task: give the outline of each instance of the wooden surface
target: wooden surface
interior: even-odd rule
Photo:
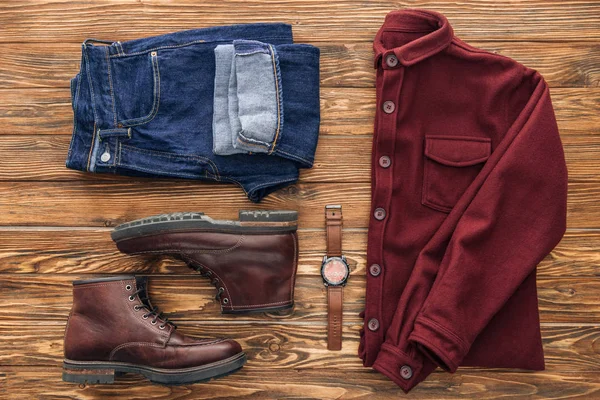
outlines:
[[[357,357],[359,314],[364,304],[366,240],[370,189],[369,156],[375,97],[371,42],[386,13],[400,7],[425,7],[445,13],[459,37],[476,46],[504,54],[540,71],[549,83],[569,167],[568,231],[561,243],[541,264],[538,273],[540,309],[547,370],[543,372],[462,368],[454,375],[436,371],[406,397],[418,399],[495,398],[600,398],[600,85],[600,2],[573,0],[430,2],[278,0],[273,2],[208,0],[167,2],[126,0],[95,2],[57,0],[33,0],[0,2],[0,287],[0,397],[8,399],[99,398],[104,397],[170,399],[222,398],[345,398],[394,399],[405,395],[385,377],[362,366]],[[217,25],[264,21],[292,23],[296,41],[321,47],[322,118],[321,135],[314,169],[302,172],[299,183],[270,195],[258,206],[247,201],[239,188],[188,181],[136,179],[78,173],[63,167],[71,132],[69,80],[78,70],[80,43],[88,37],[122,41],[172,31]],[[61,382],[62,337],[71,301],[71,281],[96,274],[137,273],[151,275],[151,296],[180,326],[182,331],[201,336],[230,336],[241,342],[250,359],[241,372],[206,384],[175,387],[154,386],[137,376],[127,375],[113,385],[87,386]],[[117,224],[156,213],[190,210],[203,211],[217,218],[235,218],[239,208],[286,208],[300,211],[300,261],[295,310],[290,314],[220,316],[212,285],[177,261],[163,258],[145,259],[120,255],[109,238],[110,229]],[[326,296],[317,271],[325,249],[323,208],[326,203],[343,203],[345,216],[344,247],[353,272],[345,293],[344,348],[340,353],[326,351]]]

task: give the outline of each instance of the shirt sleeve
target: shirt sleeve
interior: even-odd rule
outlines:
[[[422,380],[438,366],[452,373],[456,370],[479,334],[542,260],[560,240],[566,229],[567,172],[561,143],[547,85],[538,73],[530,77],[537,82],[511,126],[488,160],[483,169],[421,253],[402,296],[374,367],[389,377],[406,391]]]

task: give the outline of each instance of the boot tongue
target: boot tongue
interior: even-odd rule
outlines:
[[[144,290],[139,293],[139,297],[143,304],[150,308],[151,310],[152,306],[152,305],[149,299],[147,289],[147,284],[148,280],[147,277],[143,276],[141,277],[137,276],[135,277],[136,281],[136,286],[138,289],[143,288],[143,289]]]

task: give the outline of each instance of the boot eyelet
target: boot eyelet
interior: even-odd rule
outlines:
[[[131,285],[126,285],[126,287],[125,287],[127,291],[129,291],[133,288],[132,287]]]
[[[136,305],[135,304],[134,309],[136,311],[138,311],[142,308],[140,306]]]
[[[155,321],[151,321],[152,326],[153,325],[156,325],[158,323]]]
[[[159,329],[164,330],[165,329],[165,325],[161,325],[160,324]]]
[[[129,296],[129,301],[134,301],[135,299],[135,297],[133,296]]]
[[[142,316],[142,319],[146,320],[147,318],[148,320],[149,316],[145,314],[145,315]]]
[[[228,304],[229,302],[228,298],[224,298],[223,300],[223,304]]]

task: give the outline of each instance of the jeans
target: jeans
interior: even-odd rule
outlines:
[[[70,81],[74,119],[73,135],[66,163],[68,168],[90,172],[142,176],[185,178],[234,183],[242,187],[250,200],[257,202],[272,191],[293,183],[298,179],[299,168],[312,168],[317,143],[320,117],[319,96],[319,49],[309,45],[293,44],[291,26],[283,24],[250,24],[192,30],[124,42],[112,42],[89,39],[83,43],[80,72]]]

